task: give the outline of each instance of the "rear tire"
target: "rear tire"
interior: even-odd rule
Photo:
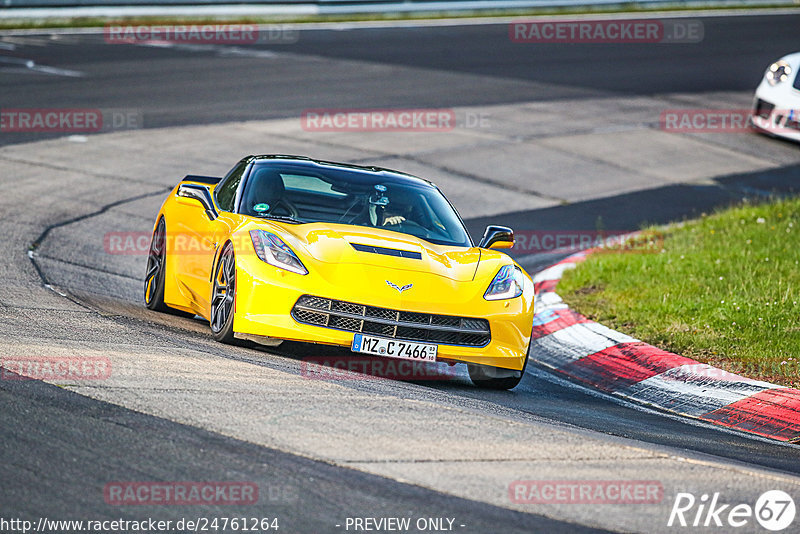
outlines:
[[[186,312],[169,307],[164,302],[164,290],[166,274],[166,226],[163,216],[159,221],[153,233],[149,250],[146,274],[144,282],[144,302],[148,309],[160,312],[188,318],[195,317],[194,313]]]
[[[214,272],[211,300],[210,325],[213,337],[220,342],[228,344],[236,344],[233,328],[234,316],[234,307],[236,291],[236,269],[234,249],[231,242],[226,242],[220,254]]]
[[[517,371],[489,366],[474,364],[468,364],[468,370],[470,378],[477,387],[485,389],[504,390],[508,390],[512,389],[518,385],[524,375],[530,355],[526,354],[525,361],[521,370]]]

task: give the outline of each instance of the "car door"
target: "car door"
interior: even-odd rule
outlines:
[[[189,292],[192,300],[197,306],[202,315],[207,316],[210,303],[212,270],[217,252],[230,235],[234,221],[229,215],[234,209],[237,192],[247,167],[247,163],[241,163],[234,168],[213,191],[211,197],[217,212],[216,216],[210,216],[202,204],[194,199],[178,197],[178,201],[181,206],[181,214],[175,223],[176,233],[173,237],[174,254],[179,255],[182,268],[178,274],[179,281],[185,290]]]

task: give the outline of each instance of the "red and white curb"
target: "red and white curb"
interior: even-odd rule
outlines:
[[[736,375],[657,348],[592,321],[571,310],[554,291],[565,270],[585,259],[591,251],[581,251],[536,274],[533,278],[536,290],[535,313],[530,356],[535,361],[577,381],[613,395],[714,424],[786,442],[800,442],[800,391]]]

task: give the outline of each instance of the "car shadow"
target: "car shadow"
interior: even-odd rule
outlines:
[[[800,164],[780,168],[723,176],[701,184],[678,184],[586,201],[538,209],[513,212],[499,215],[467,219],[465,223],[475,242],[479,241],[487,225],[496,224],[512,227],[517,235],[522,236],[535,232],[541,246],[532,247],[530,239],[517,244],[509,253],[518,261],[527,256],[537,256],[534,261],[523,264],[530,272],[559,260],[554,250],[548,250],[544,243],[557,243],[554,238],[577,232],[593,236],[599,231],[615,234],[635,231],[650,225],[659,225],[688,219],[745,201],[761,202],[778,197],[794,195],[800,191]]]

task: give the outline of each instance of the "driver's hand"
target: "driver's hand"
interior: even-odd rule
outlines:
[[[397,225],[401,223],[406,220],[404,216],[398,215],[394,215],[396,216],[387,217],[384,222],[384,226],[391,225]]]

